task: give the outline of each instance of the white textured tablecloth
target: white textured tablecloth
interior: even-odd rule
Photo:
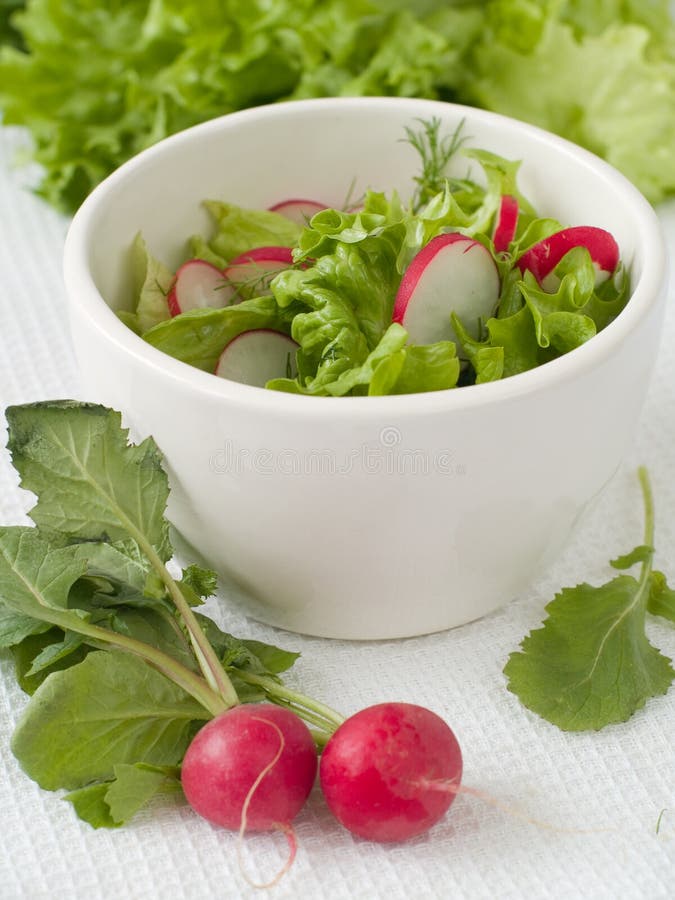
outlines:
[[[426,836],[403,845],[379,846],[354,839],[331,819],[317,792],[296,822],[300,853],[291,871],[270,893],[271,897],[409,900],[413,898],[585,898],[615,900],[675,897],[675,687],[624,723],[595,734],[565,734],[526,711],[506,689],[502,666],[528,630],[541,622],[543,607],[558,588],[585,580],[597,583],[608,578],[607,560],[642,541],[642,504],[634,470],[642,462],[650,468],[657,508],[657,563],[675,581],[675,306],[673,293],[657,366],[639,428],[624,465],[557,564],[525,595],[483,620],[443,634],[416,639],[362,644],[303,638],[256,624],[223,605],[216,616],[232,633],[272,641],[303,653],[288,681],[345,713],[389,698],[425,704],[447,719],[460,739],[465,759],[465,782],[553,827],[530,824],[466,795],[458,797],[448,816]],[[9,738],[26,699],[15,683],[8,654],[0,654],[0,898],[40,898],[232,898],[258,896],[243,877],[233,834],[211,827],[178,802],[157,802],[120,831],[94,830],[77,819],[70,805],[55,794],[42,791],[21,772],[9,749]],[[25,189],[26,176],[11,170],[10,161],[20,133],[0,128],[0,407],[39,399],[83,396],[70,345],[61,270],[62,245],[68,222]],[[246,838],[241,863],[251,877],[262,881],[279,867],[286,851],[283,840],[265,835]],[[0,524],[21,524],[30,500],[19,489],[5,449],[0,452]],[[649,634],[663,653],[675,658],[675,627],[650,621]],[[675,260],[675,202],[659,210]]]

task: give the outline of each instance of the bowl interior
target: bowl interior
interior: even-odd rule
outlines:
[[[468,146],[483,148],[522,162],[518,185],[542,215],[552,215],[565,224],[590,224],[606,228],[616,236],[625,262],[631,266],[634,289],[644,269],[645,234],[636,220],[636,206],[645,201],[620,175],[588,153],[535,128],[490,113],[431,101],[374,99],[303,101],[249,110],[209,122],[168,139],[122,167],[98,189],[89,208],[86,235],[86,257],[96,288],[113,309],[130,308],[132,292],[129,250],[135,232],[142,231],[151,251],[172,268],[187,256],[187,237],[196,232],[210,233],[211,224],[201,201],[215,198],[259,209],[289,197],[307,197],[341,207],[348,196],[357,197],[367,188],[386,192],[396,188],[405,200],[411,195],[420,160],[415,150],[403,139],[405,126],[419,127],[418,119],[441,118],[444,133],[450,133],[463,121]],[[459,154],[451,169],[453,175],[477,174],[476,166]]]

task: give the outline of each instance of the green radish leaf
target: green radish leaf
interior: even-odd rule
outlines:
[[[92,782],[112,778],[116,764],[143,762],[156,765],[178,765],[194,732],[195,723],[210,718],[205,709],[181,689],[143,661],[127,653],[90,652],[79,665],[53,674],[37,689],[21,717],[12,738],[11,749],[25,772],[42,787],[48,790],[81,788]]]
[[[157,648],[178,661],[187,668],[198,672],[198,667],[187,637],[173,613],[169,611],[149,608],[127,608],[114,609],[106,625],[111,630]]]
[[[26,678],[30,678],[48,669],[52,670],[55,665],[61,662],[80,649],[84,641],[83,637],[77,633],[66,631],[63,637],[60,641],[55,641],[47,645],[36,655],[30,667],[25,674]]]
[[[84,659],[90,648],[83,644],[76,648],[68,655],[62,655],[48,666],[42,666],[36,674],[28,676],[28,672],[33,668],[34,662],[45,649],[53,644],[61,645],[65,633],[59,628],[50,628],[47,623],[38,623],[49,629],[42,633],[30,635],[21,642],[12,648],[15,672],[18,684],[25,693],[32,695],[51,672],[61,670],[77,664]]]
[[[119,825],[125,824],[148,802],[159,794],[182,794],[179,768],[170,766],[153,766],[142,763],[131,764],[121,764],[114,767],[115,779],[108,787],[105,797],[113,821]]]
[[[19,526],[0,526],[0,605],[4,610],[22,617],[31,617],[37,620],[66,627],[70,624],[74,625],[86,614],[67,608],[70,589],[84,572],[85,564],[78,546],[58,547],[54,549],[41,537],[36,529]]]
[[[609,724],[625,721],[650,698],[665,693],[675,677],[671,662],[649,643],[645,633],[645,607],[639,582],[628,575],[622,575],[599,587],[583,584],[562,590],[546,608],[548,615],[542,627],[530,633],[521,644],[521,651],[511,654],[504,670],[509,688],[525,706],[566,731],[597,730]]]
[[[182,793],[179,770],[177,767],[147,765],[142,763],[135,764],[121,764],[114,767],[114,779],[89,785],[66,794],[63,799],[71,803],[79,817],[95,828],[116,828],[127,823],[144,805],[159,794]]]
[[[627,554],[622,555],[614,559],[610,560],[610,565],[615,568],[621,570],[628,569],[639,563],[650,563],[654,553],[654,548],[646,545],[639,545]]]
[[[6,648],[20,645],[27,637],[45,632],[51,628],[50,623],[40,621],[30,616],[19,614],[7,608],[0,601],[0,647]]]
[[[65,795],[63,799],[71,803],[78,817],[89,824],[94,828],[115,828],[122,824],[115,821],[106,800],[106,795],[111,782],[99,782],[80,788]]]
[[[276,675],[290,669],[299,657],[299,653],[282,649],[273,645],[254,640],[239,639],[221,630],[213,620],[197,613],[197,618],[207,637],[225,666],[249,669],[257,674]]]
[[[215,572],[195,564],[192,564],[182,571],[183,576],[179,584],[183,593],[190,604],[194,606],[200,605],[205,599],[215,594],[217,587],[217,576]]]
[[[40,528],[79,539],[99,541],[122,541],[131,538],[138,544],[150,544],[164,561],[171,556],[167,522],[164,515],[169,488],[161,456],[152,438],[136,446],[127,444],[128,432],[122,428],[120,414],[99,405],[66,401],[53,401],[11,407],[6,411],[9,427],[9,447],[15,467],[21,475],[23,487],[37,495],[39,501],[29,514]]]
[[[149,565],[147,559],[143,556],[135,542],[130,540],[113,543],[88,541],[81,544],[81,552],[87,562],[87,573],[94,576],[99,575],[119,582],[123,582],[141,591],[146,589],[149,572]]]
[[[650,592],[648,603],[648,611],[653,614],[667,619],[675,623],[675,591],[668,586],[666,579],[663,573],[659,571],[651,571]]]

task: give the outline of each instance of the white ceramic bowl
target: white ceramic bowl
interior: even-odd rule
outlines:
[[[433,632],[475,619],[512,599],[559,553],[580,514],[616,471],[636,426],[658,345],[665,293],[665,252],[657,218],[643,197],[616,171],[584,150],[531,126],[482,111],[422,100],[372,98],[315,100],[257,108],[220,118],[167,139],[125,164],[94,191],[74,218],[65,251],[65,278],[71,304],[73,340],[89,396],[122,411],[135,435],[153,435],[166,456],[172,484],[171,518],[188,542],[240,588],[238,595],[255,618],[295,631],[351,639],[387,638]],[[612,231],[632,274],[633,297],[619,317],[586,345],[543,367],[499,382],[434,393],[391,397],[317,398],[278,393],[218,379],[164,355],[128,330],[112,312],[130,302],[129,247],[139,229],[155,254],[174,267],[181,260],[187,236],[208,226],[201,199],[217,198],[261,208],[286,197],[306,196],[341,205],[351,184],[410,195],[417,155],[401,138],[404,126],[435,115],[451,131],[463,119],[472,144],[523,161],[519,185],[540,211],[569,224],[593,224]]]

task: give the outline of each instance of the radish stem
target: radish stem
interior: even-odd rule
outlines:
[[[81,634],[101,644],[113,645],[120,650],[132,653],[143,659],[184,690],[202,705],[211,715],[216,716],[230,708],[221,696],[209,686],[205,680],[172,657],[151,645],[90,623],[83,620],[75,625],[70,615],[61,615],[57,609],[45,610],[41,614],[42,619],[64,630]]]
[[[345,717],[326,705],[320,703],[307,696],[292,690],[272,679],[243,670],[236,669],[237,677],[246,683],[260,687],[273,699],[285,701],[289,704],[297,705],[301,709],[293,708],[296,713],[304,717],[309,710],[308,720],[315,724],[320,720],[325,721],[326,730],[332,733],[345,721]]]

